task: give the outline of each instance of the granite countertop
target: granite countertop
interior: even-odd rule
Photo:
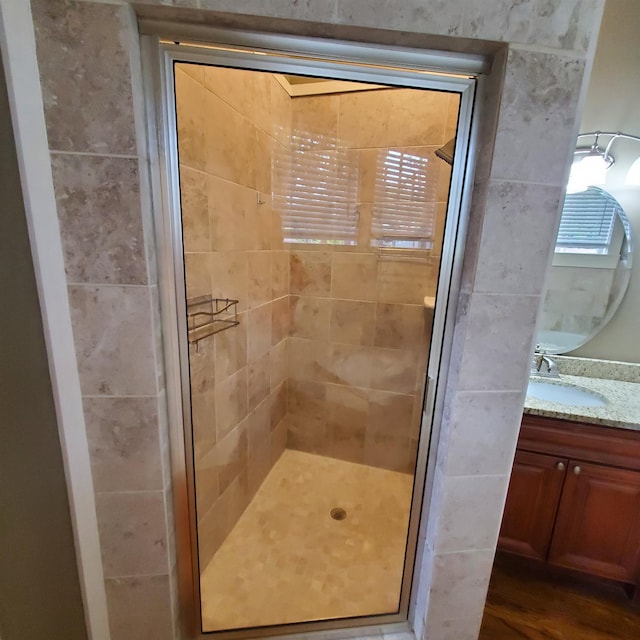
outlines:
[[[640,431],[640,365],[557,356],[552,359],[557,363],[561,378],[555,378],[532,376],[532,379],[553,383],[574,385],[594,392],[604,397],[607,401],[607,405],[602,407],[587,407],[570,405],[536,399],[528,395],[525,400],[524,413]]]

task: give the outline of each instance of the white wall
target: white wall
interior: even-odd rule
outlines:
[[[581,126],[581,132],[597,130],[620,131],[640,136],[640,48],[638,41],[640,30],[640,2],[636,0],[607,0]],[[635,249],[633,258],[634,267],[628,291],[616,315],[603,331],[586,345],[572,354],[584,357],[640,362],[640,342],[637,338],[638,319],[640,315],[640,251],[638,247],[640,239],[640,187],[623,189],[624,179],[629,166],[640,154],[640,142],[617,140],[612,150],[617,162],[608,173],[606,188],[621,201],[630,219]]]

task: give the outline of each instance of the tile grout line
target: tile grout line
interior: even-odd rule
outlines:
[[[140,161],[144,160],[137,154],[125,154],[109,153],[91,152],[71,151],[50,149],[49,151],[50,155],[57,156],[73,156],[86,157],[109,158],[126,159]]]

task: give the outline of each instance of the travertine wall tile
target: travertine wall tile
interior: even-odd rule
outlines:
[[[270,17],[274,16],[285,18],[309,20],[322,23],[334,21],[335,16],[335,0],[330,0],[320,3],[309,0],[304,0],[295,3],[288,0],[273,0],[267,8],[261,0],[199,0],[201,9],[209,9],[217,11],[226,11]]]
[[[376,322],[376,304],[372,302],[366,302],[336,299],[332,299],[329,332],[329,341],[337,343],[344,343],[358,345],[372,345],[374,341],[374,336],[377,329]]]
[[[248,325],[247,312],[239,314],[239,325],[232,330],[223,331],[216,335],[212,343],[215,348],[215,370],[217,375],[217,379],[221,382],[241,369],[247,364],[247,323]],[[212,370],[210,367],[209,372],[210,377]]]
[[[270,134],[272,125],[270,84],[271,74],[265,73],[254,73],[237,69],[229,69],[221,67],[205,66],[204,71],[204,86],[256,126]],[[185,65],[187,68],[192,65]]]
[[[273,389],[269,396],[271,413],[272,445],[272,454],[274,453],[274,435],[276,431],[280,431],[280,436],[283,437],[280,453],[284,447],[284,443],[286,440],[286,428],[284,428],[284,436],[282,436],[282,429],[280,429],[284,422],[284,418],[286,414],[287,407],[288,385],[286,380]],[[272,455],[272,462],[275,462],[277,458],[274,459]]]
[[[352,300],[375,301],[377,297],[376,287],[378,275],[378,265],[376,256],[371,253],[348,253],[334,252],[332,256],[331,296],[335,298]]]
[[[307,296],[293,296],[289,296],[290,304],[290,335],[294,337],[323,340],[328,340],[331,306],[331,300],[326,298],[322,298]]]
[[[187,299],[208,295],[212,288],[212,257],[210,253],[203,252],[185,254],[185,277],[186,293]]]
[[[549,185],[564,186],[574,133],[573,128],[585,63],[583,57],[571,57],[564,54],[542,53],[513,47],[509,50],[498,124],[491,175],[495,179],[532,182]]]
[[[248,361],[252,362],[267,353],[272,343],[271,336],[271,328],[272,320],[271,309],[272,305],[268,303],[250,310],[247,314],[247,353]]]
[[[517,440],[522,413],[522,392],[477,391],[459,392],[453,405],[447,408],[443,420],[449,424],[449,436],[441,441],[440,463],[446,476],[479,475],[509,475]]]
[[[351,386],[328,384],[326,394],[327,411],[326,422],[326,439],[325,452],[329,456],[354,462],[365,463],[365,437],[367,430],[367,420],[369,405],[368,390]]]
[[[454,640],[455,636],[447,631],[459,625],[455,622],[459,614],[452,615],[451,603],[459,603],[464,612],[462,619],[468,624],[463,628],[466,635],[461,638],[477,638],[483,611],[494,555],[493,549],[487,549],[445,554],[435,556],[429,597],[427,617],[427,629],[438,637],[446,637]]]
[[[490,0],[480,5],[470,3],[466,10],[462,34],[467,36],[518,43],[535,44],[539,46],[573,50],[585,52],[592,36],[599,3],[593,0],[526,0],[516,3],[506,0]]]
[[[416,382],[419,356],[416,352],[397,349],[377,348],[372,351],[372,370],[371,385],[373,389],[409,394],[414,393]]]
[[[384,24],[386,29],[395,29],[425,33],[435,33],[454,36],[459,34],[466,3],[457,3],[453,5],[445,0],[431,0],[427,5],[410,0],[403,0],[399,2],[391,2],[387,0],[378,3],[374,10],[370,3],[365,0],[338,0],[337,22],[349,25],[353,24],[362,26],[379,27]]]
[[[195,461],[195,483],[196,505],[196,513],[199,521],[217,500],[222,492],[220,486],[218,471],[219,462],[217,448],[213,446],[214,442],[206,453]]]
[[[192,169],[189,165],[184,164],[180,173],[180,187],[182,214],[182,220],[183,240],[185,251],[190,252],[202,252],[209,251],[211,247],[210,226],[209,216],[207,175],[203,171]]]
[[[152,338],[149,331],[151,324],[150,293],[146,286],[105,286],[75,285],[69,287],[69,293],[77,356],[83,394],[88,395],[153,395],[157,393]]]
[[[374,466],[388,469],[405,473],[413,473],[415,470],[417,449],[411,440],[398,438],[394,435],[372,432],[369,429],[366,434],[365,449],[365,459],[368,464]]]
[[[247,368],[243,367],[239,371],[225,379],[217,383],[215,391],[216,399],[215,409],[216,411],[216,425],[217,441],[222,440],[230,431],[234,429],[247,414]]]
[[[550,253],[553,248],[562,191],[561,187],[502,182],[489,183],[483,227],[483,232],[493,239],[490,246],[480,246],[474,287],[476,291],[508,293],[535,294],[542,289]],[[531,237],[548,239],[545,244],[531,243]],[[512,257],[517,255],[517,261]]]
[[[248,420],[242,419],[228,434],[217,443],[216,450],[216,468],[220,493],[224,492],[231,483],[242,474],[246,472],[248,450],[247,437],[247,432]]]
[[[424,92],[408,89],[385,89],[387,90],[346,93],[340,99],[339,125],[338,134],[340,144],[352,148],[369,148],[438,145],[444,144],[446,116],[448,105],[448,93]],[[367,116],[365,120],[362,116],[365,112]]]
[[[458,390],[521,390],[528,375],[529,361],[533,336],[533,328],[539,303],[538,296],[484,294],[472,294],[468,310],[468,326],[466,338],[466,348],[462,357],[458,382]]]
[[[331,265],[332,255],[328,252],[318,252],[295,250],[291,252],[290,265],[290,293],[294,294],[314,296],[329,296],[331,289]]]
[[[255,307],[267,303],[273,299],[272,279],[271,278],[272,272],[271,268],[272,258],[270,251],[248,251],[248,303],[249,307]]]
[[[111,578],[106,580],[106,589],[109,614],[109,625],[112,640],[131,640],[135,638],[152,638],[156,640],[175,640],[171,615],[169,575],[131,577]]]
[[[167,560],[165,516],[162,491],[96,493],[96,504],[105,578],[145,574],[166,574],[168,570]]]
[[[424,296],[434,294],[439,248],[407,256],[381,256],[372,244],[372,217],[381,200],[389,151],[427,160],[434,199],[448,198],[448,181],[440,178],[440,161],[433,153],[444,142],[451,102],[448,95],[391,89],[293,100],[293,132],[323,148],[346,150],[342,175],[349,178],[343,194],[354,194],[358,208],[356,244],[302,242],[292,246],[291,291],[291,301],[290,362],[289,445],[326,455],[410,473],[414,469],[419,422],[418,396],[422,396],[422,380],[418,383],[418,360],[410,351],[425,352],[429,337],[423,302]],[[313,423],[299,409],[297,386],[302,381],[312,382],[327,406],[316,403]],[[371,387],[403,399],[395,402],[397,428],[381,428],[392,424],[388,410],[375,426],[370,398],[376,396],[378,410],[383,400]],[[322,382],[328,382],[324,395],[320,392]],[[336,240],[343,240],[340,229],[336,229]],[[379,352],[373,346],[388,348]]]
[[[379,303],[376,308],[376,328],[374,342],[375,346],[388,348],[421,350],[427,345],[429,336],[425,336],[424,323],[425,309],[423,305],[393,304]]]
[[[41,79],[49,144],[52,150],[136,155],[136,145],[127,30],[122,7],[89,2],[34,0],[32,7],[38,45],[38,61]]]
[[[290,313],[289,296],[284,296],[275,300],[271,304],[271,336],[272,346],[280,343],[289,336],[290,326]]]
[[[160,455],[160,439],[158,435],[158,418],[155,398],[136,398],[90,397],[83,400],[94,487],[95,491],[119,491],[158,490],[163,489],[163,484]]]
[[[270,388],[271,368],[276,366],[272,354],[276,349],[272,349],[250,364],[248,368],[248,410],[252,411],[270,394]],[[274,377],[280,372],[274,371]]]
[[[289,251],[279,250],[281,251],[271,251],[271,255],[272,259],[271,266],[272,273],[271,277],[273,298],[276,299],[289,294]]]
[[[292,133],[294,140],[299,139],[304,141],[311,140],[321,148],[327,149],[336,147],[338,135],[338,113],[341,101],[338,95],[325,95],[295,98],[295,107],[292,111]]]
[[[347,175],[353,184],[345,192],[357,194],[358,214],[357,246],[303,244],[295,248],[307,261],[324,262],[322,258],[307,257],[311,250],[332,250],[330,272],[332,307],[330,326],[330,342],[370,345],[374,337],[379,345],[399,347],[426,342],[428,328],[421,310],[424,296],[434,294],[438,260],[419,263],[379,260],[371,243],[371,223],[375,202],[379,199],[380,179],[390,150],[426,158],[434,184],[435,198],[448,197],[447,171],[438,172],[441,162],[433,154],[457,119],[457,97],[453,104],[448,95],[406,90],[386,90],[335,96],[325,96],[293,100],[293,120],[313,138],[315,144],[330,146],[334,143],[334,126],[337,118],[339,135],[336,142],[339,148],[346,148]],[[309,364],[309,344],[292,342],[291,358],[300,365],[305,361]],[[411,370],[400,387],[391,387],[422,395],[422,387],[416,383],[416,370]],[[292,259],[292,274],[313,283],[311,268],[304,269],[295,253]],[[293,329],[293,336],[325,340],[322,332],[311,332],[306,322]],[[328,380],[336,380],[345,373],[340,369],[344,364],[342,356],[338,364],[326,361]],[[290,375],[311,375],[316,379],[325,379],[322,366],[303,366],[304,373],[295,372]],[[396,307],[376,306],[381,301],[416,304],[415,313]],[[441,242],[445,207],[438,209],[441,220],[436,223],[437,242]],[[305,347],[307,355],[293,353],[299,347]],[[372,149],[354,149],[350,146],[370,145]],[[323,289],[316,290],[314,295],[326,295]],[[433,247],[432,256],[438,256],[439,248]],[[296,284],[292,279],[291,291],[296,292]],[[323,275],[326,281],[329,275],[327,266]],[[403,148],[399,144],[422,145]],[[393,307],[397,313],[387,318]],[[360,117],[367,112],[366,123]],[[373,358],[373,352],[367,352],[366,357]],[[451,112],[452,105],[456,112],[454,117]]]
[[[369,391],[369,410],[367,420],[368,429],[373,433],[380,433],[390,436],[404,436],[409,440],[413,435],[412,420],[414,396],[393,393],[386,391]]]
[[[178,137],[180,141],[180,163],[204,172],[207,162],[207,147],[201,144],[202,134],[204,130],[206,114],[205,104],[200,95],[200,84],[180,68],[175,75],[175,93],[194,106],[189,111],[177,110],[176,116]]]
[[[206,141],[206,169],[209,174],[221,177],[241,185],[252,188],[256,188],[256,155],[257,139],[254,125],[210,91],[206,91],[205,96],[206,119],[204,124]]]
[[[477,476],[460,476],[448,478],[444,481],[443,506],[436,530],[434,544],[437,552],[442,554],[474,549],[492,549],[497,538],[509,479],[507,475]]]
[[[282,249],[282,232],[272,229],[274,215],[271,205],[271,157],[273,145],[283,143],[283,130],[290,131],[290,104],[279,99],[273,75],[218,68],[194,69],[194,65],[182,64],[176,69],[181,183],[183,194],[183,219],[187,296],[201,295],[237,299],[240,324],[205,340],[190,350],[192,426],[194,438],[200,562],[205,567],[284,448],[282,429],[277,430],[285,415],[287,403],[287,357],[286,342],[289,332],[289,252]]]
[[[328,354],[327,343],[313,340],[294,338],[289,338],[288,343],[289,379],[323,382],[327,382],[328,370]]]
[[[286,91],[273,76],[270,83],[270,90],[272,129],[271,133],[275,141],[286,148],[290,144],[292,127],[292,117],[290,97]]]
[[[269,373],[270,391],[272,392],[280,385],[288,379],[288,340],[284,339],[270,350],[269,355]]]
[[[138,163],[136,159],[61,154],[53,154],[52,159],[52,169],[65,258],[67,280],[74,283],[145,284],[147,279],[142,223],[140,211]]]
[[[416,305],[422,304],[426,295],[431,296],[435,295],[436,281],[439,261],[428,257],[424,263],[412,263],[396,262],[391,260],[382,262],[378,266],[377,297],[380,302],[396,303]]]

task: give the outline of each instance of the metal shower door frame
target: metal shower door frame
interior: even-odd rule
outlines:
[[[451,349],[453,323],[459,288],[473,172],[475,141],[472,125],[478,76],[487,70],[483,57],[297,37],[142,21],[141,44],[150,170],[151,203],[154,218],[169,423],[180,611],[188,638],[236,639],[268,636],[272,637],[321,631],[324,637],[345,637],[411,630],[408,621],[416,602],[417,583],[425,524],[422,512],[427,513],[444,393],[438,382],[446,377]],[[288,73],[409,88],[454,92],[460,95],[457,133],[439,274],[414,485],[399,609],[397,613],[214,632],[202,632],[190,391],[175,99],[174,63],[194,63],[277,73]]]

